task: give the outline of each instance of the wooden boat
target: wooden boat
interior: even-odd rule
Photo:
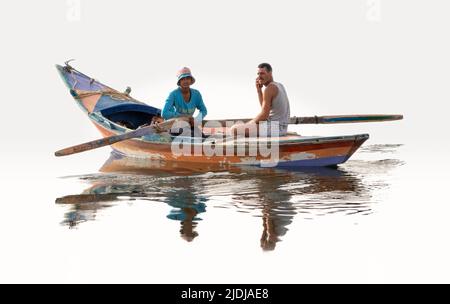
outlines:
[[[320,137],[316,136],[301,136],[295,133],[290,133],[280,137],[260,137],[248,138],[218,137],[214,135],[208,138],[185,138],[172,136],[168,133],[158,133],[114,143],[112,147],[115,151],[124,155],[137,158],[203,164],[276,166],[285,167],[335,166],[348,160],[357,149],[369,138],[369,134],[361,134],[345,136]],[[56,65],[61,76],[77,103],[104,137],[123,134],[150,122],[153,116],[161,113],[160,108],[152,107],[133,98],[129,95],[129,88],[124,94],[78,71],[66,63],[65,66]],[[179,150],[189,151],[189,153],[174,153],[173,147],[176,139]],[[223,127],[225,121],[220,121]],[[208,129],[203,129],[206,134]]]

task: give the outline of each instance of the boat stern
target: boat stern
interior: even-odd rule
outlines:
[[[293,168],[298,167],[334,167],[347,161],[369,137],[369,134],[360,134],[356,135],[337,137],[319,138],[316,142],[313,138],[311,145],[299,145],[299,151],[287,153],[286,154],[277,165],[277,167]]]

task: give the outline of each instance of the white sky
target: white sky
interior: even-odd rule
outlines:
[[[131,85],[133,96],[154,106],[161,107],[168,93],[175,88],[177,69],[182,66],[190,66],[198,82],[193,86],[201,91],[209,111],[208,118],[250,117],[259,111],[254,85],[256,66],[265,60],[273,65],[275,79],[286,86],[291,103],[291,114],[300,116],[336,114],[391,113],[405,114],[405,121],[388,123],[292,127],[304,135],[371,133],[369,143],[407,143],[406,148],[413,156],[410,163],[416,162],[409,173],[419,176],[423,172],[415,168],[430,170],[427,174],[434,176],[428,163],[430,157],[442,177],[447,171],[441,169],[448,161],[440,161],[438,156],[448,156],[447,117],[449,111],[450,85],[449,0],[443,0],[320,0],[286,1],[249,0],[241,1],[182,0],[148,1],[80,0],[80,18],[71,10],[77,1],[45,0],[2,0],[0,4],[0,74],[2,86],[2,138],[0,142],[1,170],[9,172],[15,186],[3,193],[5,203],[25,190],[30,196],[28,204],[34,208],[25,213],[21,204],[0,204],[5,209],[3,223],[8,228],[23,224],[10,214],[19,214],[27,221],[58,235],[53,222],[35,215],[54,212],[53,201],[44,202],[48,195],[42,191],[46,182],[42,177],[54,178],[53,168],[70,168],[68,175],[91,172],[103,163],[109,152],[108,148],[57,160],[52,154],[55,150],[99,137],[99,133],[77,107],[53,66],[75,57],[74,67],[120,91]],[[390,234],[390,228],[395,228],[412,201],[417,207],[414,214],[421,216],[425,210],[412,191],[406,199],[402,194],[421,187],[420,183],[408,184],[406,180],[404,191],[397,191],[391,201],[400,202],[404,209],[385,227],[373,226]],[[27,259],[29,251],[16,250],[3,261],[12,259],[47,270],[47,265]],[[31,233],[24,228],[12,234],[3,234],[12,245]],[[56,261],[43,250],[40,254],[59,271],[66,258],[62,253]],[[424,201],[446,202],[441,194],[423,189]],[[428,209],[429,223],[423,226],[411,224],[419,233],[424,226],[433,225],[434,210]],[[449,249],[431,253],[443,255],[432,264],[438,269]],[[22,182],[26,179],[40,178],[33,188],[24,188]],[[421,264],[423,275],[432,271],[426,268],[432,257]],[[434,225],[447,224],[444,211]],[[6,273],[20,275],[12,263]],[[419,254],[429,247],[422,246],[410,251]],[[396,253],[386,249],[387,260]],[[30,245],[43,246],[38,238]],[[434,243],[446,247],[441,238]],[[448,272],[441,269],[443,278],[447,279]],[[415,260],[408,255],[407,261],[413,264]],[[42,271],[32,273],[38,279]],[[345,227],[335,232],[345,234]],[[49,237],[44,240],[50,244],[54,240]],[[445,183],[435,187],[444,190]],[[380,10],[372,4],[381,3]],[[268,265],[277,266],[275,259]],[[19,168],[27,170],[25,177]],[[73,193],[62,188],[61,193]],[[48,211],[40,209],[44,203]],[[416,245],[415,238],[408,243]],[[399,240],[392,237],[393,244]]]
[[[3,125],[14,126],[14,132],[6,133],[6,140],[13,142],[6,149],[29,144],[46,151],[98,137],[97,132],[74,104],[53,66],[73,57],[78,69],[120,90],[132,86],[134,97],[161,108],[167,95],[175,86],[175,73],[180,66],[190,66],[197,79],[195,86],[202,92],[210,114],[208,118],[252,117],[259,109],[253,82],[257,64],[265,60],[273,65],[275,80],[285,83],[291,102],[291,113],[298,116],[336,114],[381,113],[403,113],[405,121],[393,123],[295,127],[291,128],[307,135],[326,134],[370,133],[372,142],[403,142],[420,137],[434,140],[440,137],[439,131],[445,127],[444,114],[448,111],[450,67],[448,35],[450,24],[447,14],[449,1],[423,1],[399,0],[381,1],[379,11],[375,1],[360,0],[270,1],[132,1],[80,0],[79,21],[73,5],[76,1],[20,1],[1,1],[0,22],[2,37],[1,76],[3,99],[8,115],[3,115]],[[30,127],[40,134],[27,139],[26,144],[17,134],[29,133]]]

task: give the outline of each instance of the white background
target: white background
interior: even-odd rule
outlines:
[[[17,144],[30,144],[44,150],[96,136],[96,132],[74,105],[53,66],[75,57],[74,66],[85,73],[119,90],[131,86],[135,97],[160,108],[168,94],[175,86],[177,69],[185,65],[191,67],[209,110],[209,118],[242,117],[254,116],[259,108],[254,85],[257,64],[267,61],[273,65],[275,79],[286,85],[291,102],[291,113],[298,116],[336,114],[381,113],[400,113],[406,116],[402,123],[370,125],[373,141],[396,142],[418,138],[434,141],[440,138],[439,132],[445,125],[445,115],[448,108],[450,71],[448,32],[450,22],[447,17],[448,1],[381,1],[378,14],[376,1],[356,0],[332,1],[186,1],[80,1],[79,15],[73,13],[77,1],[19,1],[2,1],[0,24],[2,33],[1,66],[3,105],[3,126],[14,127],[14,132],[7,132],[6,139],[15,143],[6,149],[14,151]],[[305,128],[303,133],[363,133],[369,130],[367,125]],[[45,131],[24,141],[16,135],[30,129],[30,125]]]
[[[430,170],[429,161],[433,161],[434,169],[432,177],[447,175],[436,170],[447,165],[448,149],[447,120],[450,86],[449,1],[396,0],[368,1],[364,0],[258,1],[141,1],[81,0],[77,11],[77,1],[17,1],[1,1],[0,14],[1,48],[0,53],[0,74],[2,86],[1,121],[3,131],[0,146],[2,174],[14,179],[15,185],[3,194],[2,209],[22,190],[19,183],[33,177],[55,177],[55,171],[65,168],[63,175],[84,173],[106,155],[108,151],[101,150],[62,159],[53,158],[52,153],[59,148],[97,138],[99,134],[77,107],[53,66],[73,57],[77,60],[71,64],[81,71],[119,90],[131,85],[133,97],[161,108],[169,92],[175,88],[177,69],[189,65],[197,81],[194,87],[200,90],[208,108],[208,118],[251,117],[259,110],[254,84],[257,65],[262,62],[272,63],[275,79],[286,86],[291,103],[291,114],[299,116],[336,114],[392,113],[405,115],[405,121],[337,126],[293,126],[293,130],[305,135],[371,133],[370,143],[403,143],[419,169]],[[447,280],[449,276],[420,264],[416,278],[426,275],[427,280]],[[28,228],[10,233],[2,232],[2,240],[10,244],[26,234]],[[2,280],[19,280],[13,267],[0,274]],[[445,199],[424,188],[423,193],[441,202]],[[21,255],[7,254],[4,259],[23,259],[26,254]],[[28,274],[31,280],[41,278],[32,269]],[[42,222],[49,232],[54,228],[43,218]],[[411,277],[406,273],[395,277],[401,281]],[[30,191],[42,189],[38,182]],[[29,248],[19,242],[17,250]],[[284,279],[294,283],[296,276]],[[370,265],[376,273],[377,263]],[[4,223],[12,224],[14,216]],[[339,278],[336,273],[328,278]],[[439,252],[449,252],[446,247]]]

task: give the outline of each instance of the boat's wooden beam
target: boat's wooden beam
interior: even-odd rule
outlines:
[[[329,124],[352,123],[375,122],[402,120],[404,115],[394,114],[361,114],[359,115],[340,115],[320,116],[316,116],[298,117],[296,116],[290,117],[289,124]],[[204,120],[203,125],[209,122],[215,122],[220,123],[223,127],[232,125],[239,122],[246,123],[252,119],[248,118],[241,118],[239,119],[211,120]]]

